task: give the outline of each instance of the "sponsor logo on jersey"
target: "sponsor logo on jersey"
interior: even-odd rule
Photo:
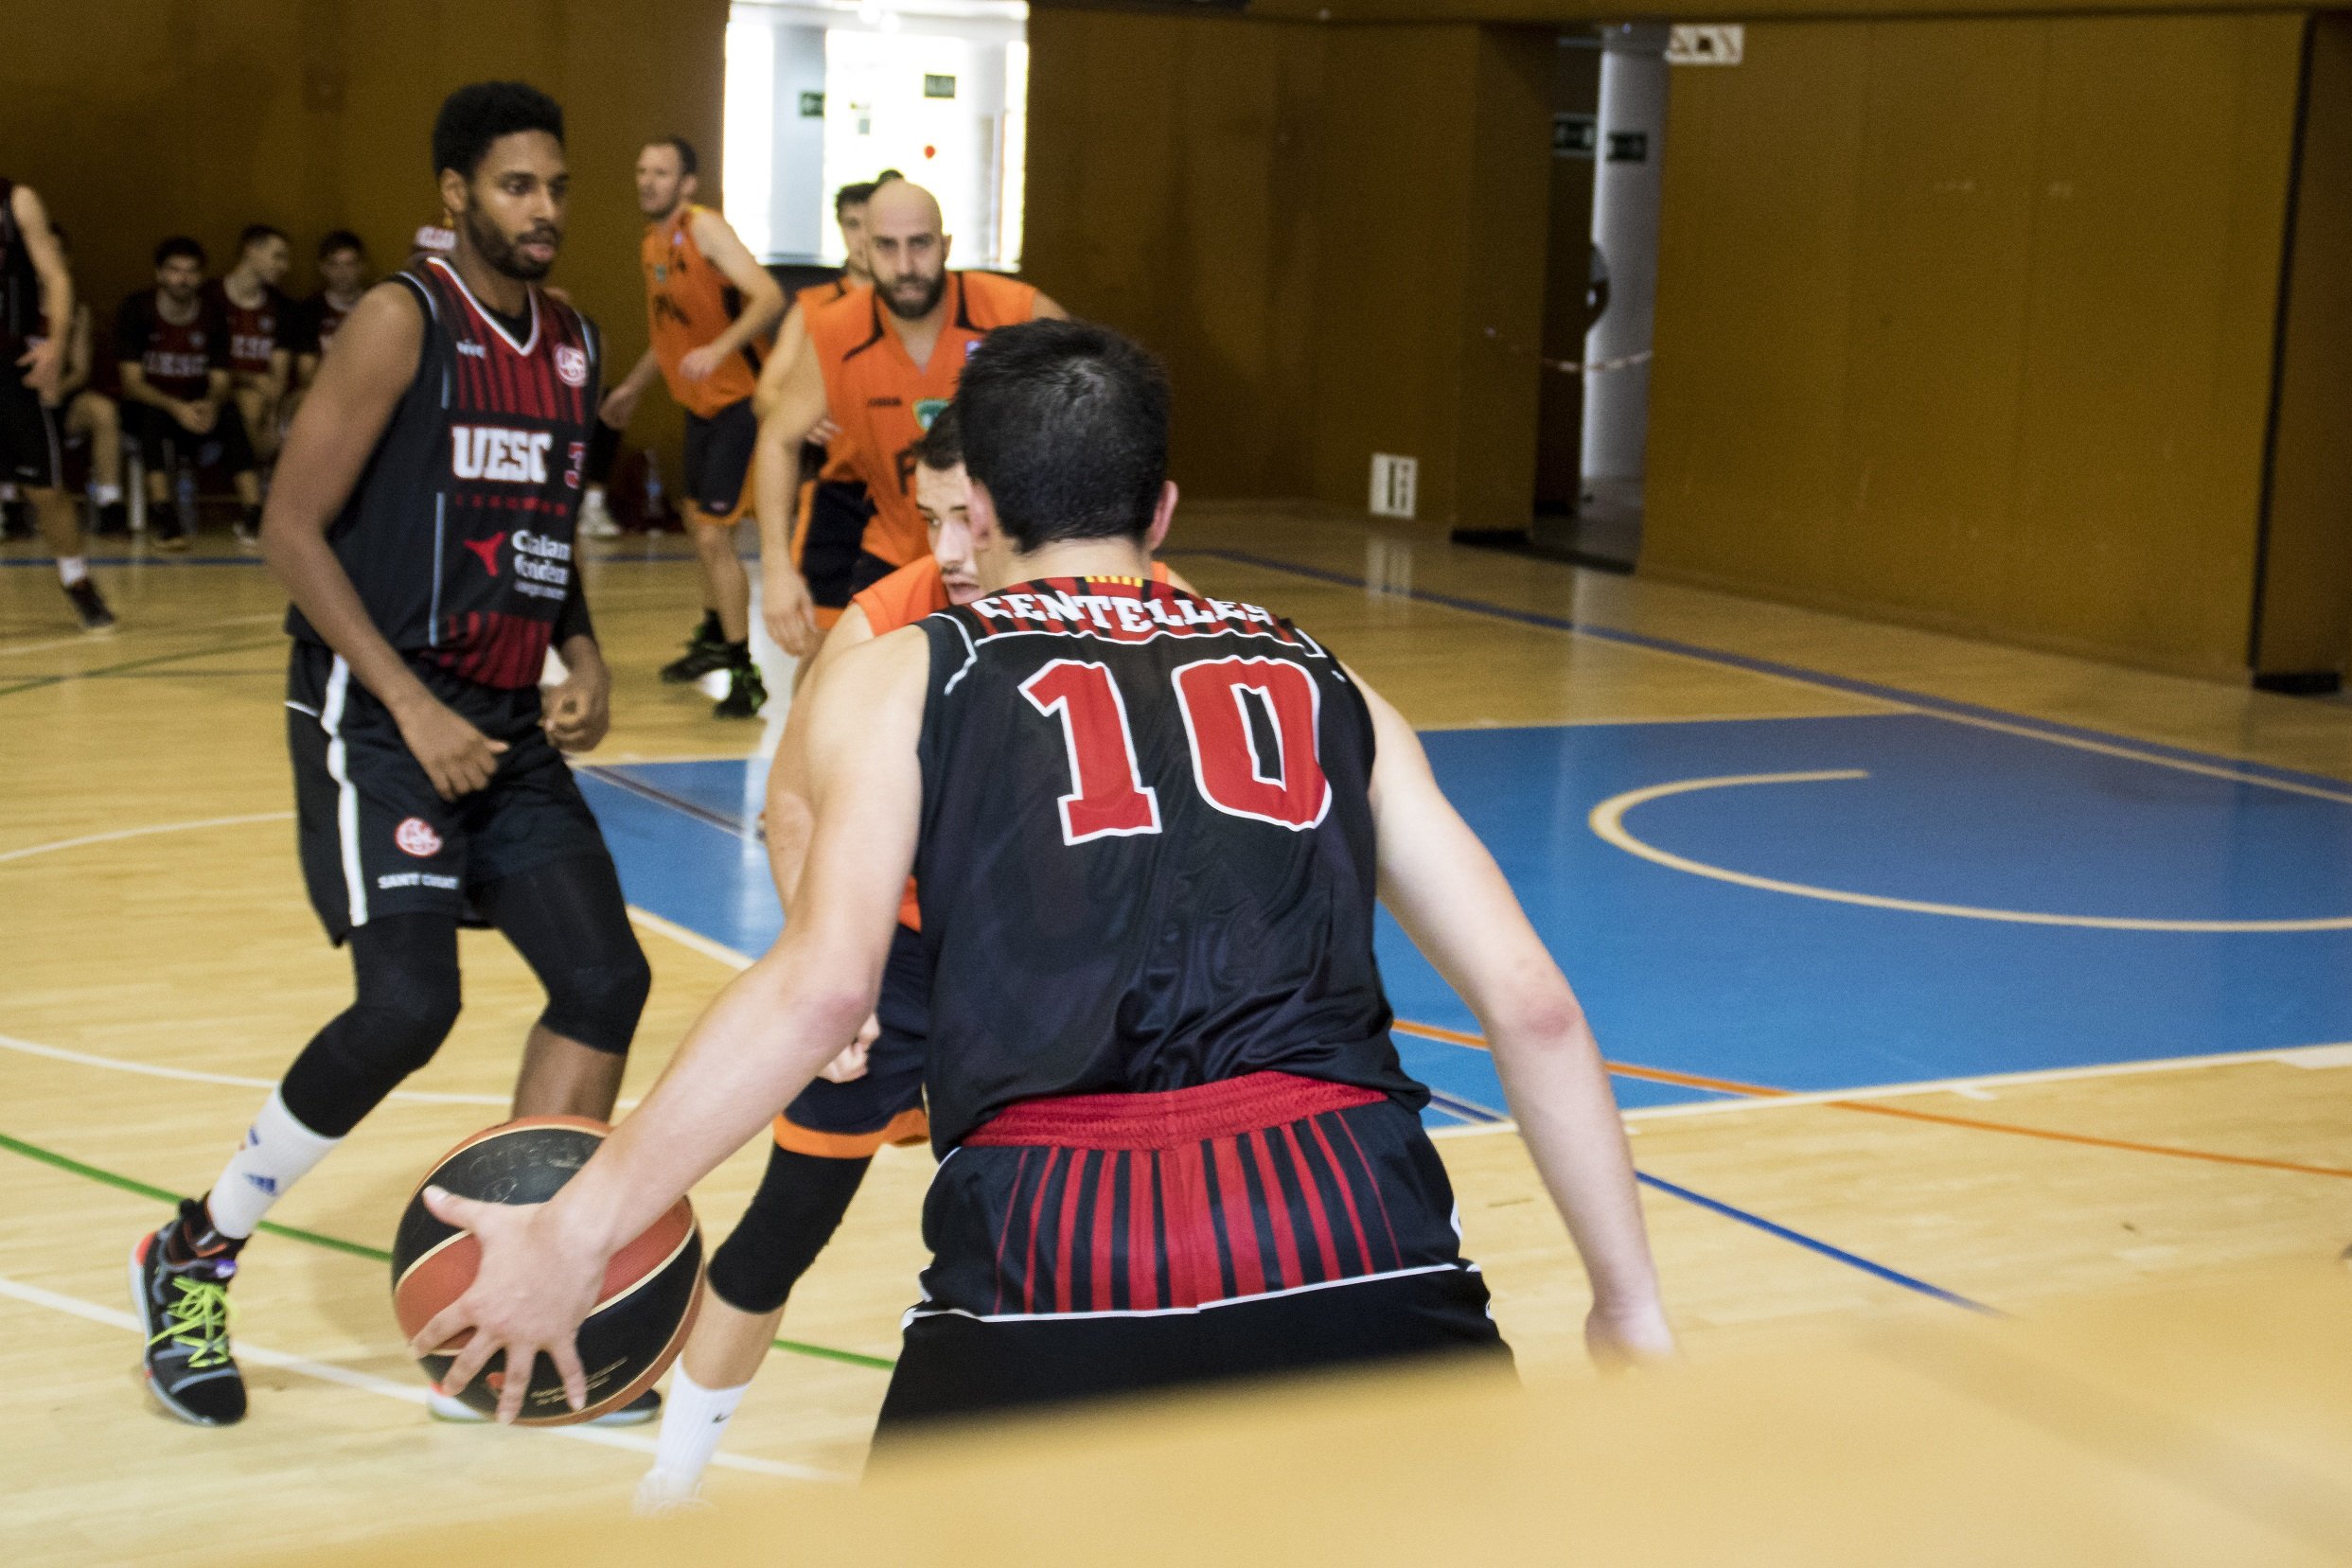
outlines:
[[[949,405],[949,400],[942,398],[926,398],[917,400],[913,408],[914,417],[920,429],[928,432],[938,415]]]
[[[452,472],[460,479],[537,484],[545,483],[548,477],[548,457],[553,442],[553,433],[486,426],[452,425]]]
[[[486,538],[460,540],[463,547],[474,553],[482,562],[488,575],[494,578],[499,575],[498,557],[499,548],[508,536],[502,531]]]
[[[478,358],[485,358],[488,355],[486,346],[479,343],[471,341],[458,341],[455,344],[457,352],[462,355]]]
[[[588,378],[588,360],[582,349],[569,344],[558,344],[554,351],[554,364],[559,378],[568,385],[575,387],[584,386]]]
[[[403,819],[395,830],[395,842],[399,849],[413,857],[428,858],[441,852],[444,843],[436,831],[421,818],[413,816]]]

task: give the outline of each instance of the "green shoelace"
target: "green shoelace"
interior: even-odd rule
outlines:
[[[150,1345],[167,1339],[190,1353],[188,1367],[197,1371],[229,1365],[228,1323],[232,1309],[223,1285],[215,1280],[175,1277],[171,1281],[181,1294],[167,1309],[167,1323],[149,1341]]]

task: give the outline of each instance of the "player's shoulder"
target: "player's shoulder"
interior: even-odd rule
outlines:
[[[879,636],[911,624],[949,605],[944,587],[944,578],[936,558],[927,554],[900,567],[853,596],[853,605],[863,610],[874,635]]]
[[[968,309],[986,326],[1007,325],[1027,320],[1039,291],[1035,286],[1004,273],[977,270],[961,273]]]

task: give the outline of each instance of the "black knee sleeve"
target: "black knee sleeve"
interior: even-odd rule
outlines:
[[[808,1155],[773,1146],[762,1182],[735,1228],[711,1257],[706,1278],[711,1289],[725,1303],[746,1313],[763,1314],[783,1307],[791,1289],[833,1236],[871,1165],[871,1157],[845,1159]]]
[[[549,997],[539,1022],[553,1032],[599,1051],[626,1055],[649,992],[651,972],[628,919],[626,903],[610,858],[583,856],[531,869],[496,882],[480,895],[486,912],[532,968]]]
[[[353,929],[350,940],[357,988],[354,1003],[315,1035],[287,1073],[280,1089],[288,1110],[307,1127],[326,1137],[345,1136],[407,1076],[429,1063],[453,1026],[462,1005],[455,923],[442,916],[395,915]]]

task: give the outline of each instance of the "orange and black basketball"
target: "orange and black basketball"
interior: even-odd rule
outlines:
[[[558,1425],[591,1418],[635,1400],[660,1378],[686,1342],[700,1300],[702,1249],[692,1206],[684,1197],[610,1260],[595,1308],[579,1327],[575,1343],[587,1379],[588,1403],[578,1412],[570,1409],[553,1362],[540,1355],[519,1420],[525,1424]],[[395,1313],[403,1333],[412,1337],[469,1287],[479,1264],[479,1246],[471,1233],[448,1225],[426,1209],[421,1191],[430,1184],[463,1197],[505,1204],[533,1204],[549,1200],[589,1159],[610,1129],[601,1122],[574,1117],[539,1117],[509,1121],[473,1135],[439,1159],[419,1183],[399,1223],[392,1253]],[[486,1415],[494,1415],[505,1375],[502,1353],[458,1397]],[[419,1359],[437,1383],[466,1341],[462,1337]]]

